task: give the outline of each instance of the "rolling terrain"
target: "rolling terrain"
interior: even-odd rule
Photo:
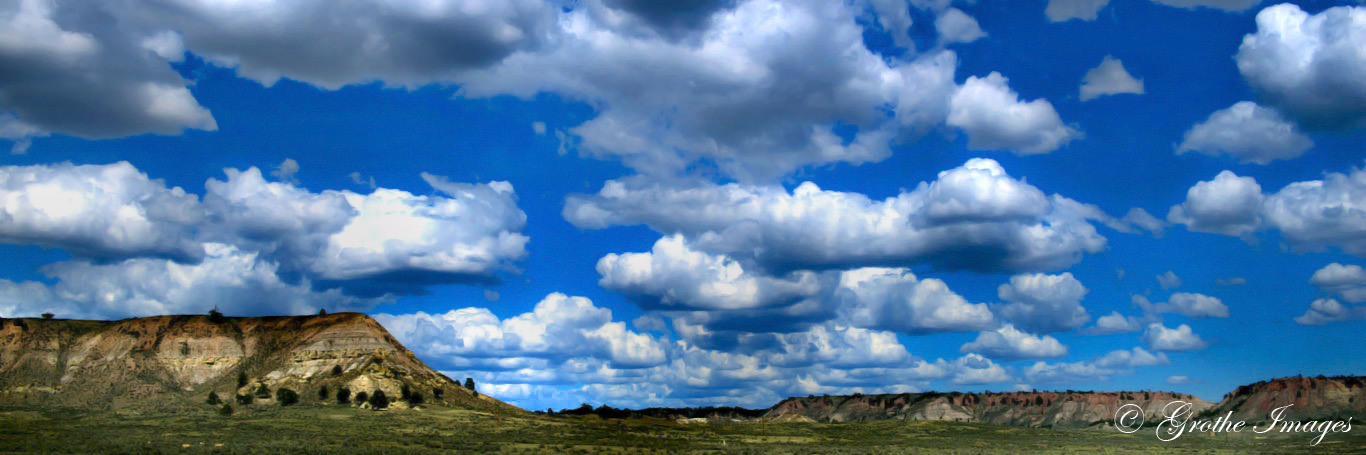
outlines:
[[[767,409],[717,408],[655,408],[640,410],[583,407],[551,414],[532,413],[465,388],[424,364],[374,320],[357,312],[310,316],[241,318],[218,316],[164,316],[111,321],[0,319],[0,453],[92,452],[97,453],[488,453],[1170,453],[1361,453],[1366,446],[1363,431],[1329,435],[1321,445],[1311,447],[1307,435],[1195,434],[1170,443],[1157,440],[1150,430],[1124,435],[1108,426],[1117,406],[1138,404],[1151,419],[1175,399],[1191,402],[1206,417],[1232,412],[1236,420],[1260,421],[1274,408],[1291,403],[1290,419],[1362,418],[1366,382],[1360,377],[1280,378],[1239,387],[1216,404],[1188,395],[1169,392],[1089,392],[927,393],[792,397]],[[337,389],[395,397],[389,412],[377,412],[366,402],[336,400]],[[279,390],[298,392],[297,404],[283,402]],[[237,407],[205,404],[210,393]]]
[[[162,316],[109,321],[96,321],[25,318],[0,320],[0,405],[58,407],[93,410],[130,409],[173,411],[188,405],[203,404],[211,391],[226,402],[238,396],[251,396],[254,405],[271,405],[280,389],[289,389],[307,401],[316,397],[325,386],[332,396],[343,387],[355,394],[382,391],[392,399],[405,396],[404,390],[422,395],[422,402],[489,411],[524,412],[489,396],[478,395],[425,365],[370,317],[356,312],[309,316],[273,317],[230,317],[195,315]]]

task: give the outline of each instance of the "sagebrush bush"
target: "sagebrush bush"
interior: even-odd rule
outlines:
[[[376,390],[369,396],[368,401],[374,409],[385,409],[389,404],[389,400],[382,390]]]
[[[290,389],[286,388],[278,388],[275,394],[276,401],[282,406],[289,406],[298,403],[299,397],[297,393]]]

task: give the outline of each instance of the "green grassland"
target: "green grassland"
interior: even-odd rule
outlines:
[[[1133,435],[1103,430],[1016,428],[964,423],[888,421],[834,424],[775,423],[722,423],[685,425],[662,419],[602,419],[596,416],[554,417],[535,415],[499,415],[459,409],[433,408],[418,410],[373,411],[341,406],[302,406],[284,407],[259,407],[230,416],[219,416],[209,406],[174,414],[158,414],[10,409],[0,409],[0,453],[161,453],[194,454],[299,453],[303,454],[546,453],[578,454],[745,453],[1036,454],[1125,454],[1366,453],[1366,431],[1332,434],[1316,447],[1309,446],[1311,435],[1263,436],[1249,434],[1189,435],[1172,442],[1159,442],[1147,428]]]

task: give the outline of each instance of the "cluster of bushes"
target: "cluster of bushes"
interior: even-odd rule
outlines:
[[[406,402],[411,406],[417,406],[423,404],[425,400],[424,396],[419,392],[411,391],[407,384],[403,384],[401,387],[401,395],[400,399]]]
[[[351,390],[345,386],[339,387],[334,394],[324,385],[319,387],[317,394],[320,403],[334,397],[338,404],[367,403],[374,409],[385,409],[396,400],[389,397],[381,390],[375,390],[369,393],[362,391],[353,396]],[[299,403],[300,397],[298,393],[288,388],[280,388],[272,392],[263,383],[251,392],[234,396],[239,406],[249,406],[257,399],[268,399],[273,396],[276,402],[282,406],[289,406]],[[399,399],[413,407],[424,405],[426,398],[421,392],[413,390],[406,384],[402,384]],[[234,411],[215,391],[210,391],[206,401],[207,404],[216,406],[221,404],[225,408],[219,412],[229,415]],[[237,381],[239,389],[246,387],[250,381],[244,372],[240,372]],[[445,394],[440,387],[433,389],[432,394],[439,399]],[[333,375],[340,375],[342,369],[338,366],[333,368]],[[467,386],[474,386],[471,379]]]
[[[275,394],[275,400],[282,406],[289,406],[298,403],[299,397],[297,393],[290,389],[286,388],[278,388]]]

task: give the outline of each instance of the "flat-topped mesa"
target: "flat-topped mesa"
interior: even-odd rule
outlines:
[[[357,393],[381,390],[396,400],[405,388],[422,394],[425,402],[489,410],[519,411],[514,407],[468,390],[425,365],[374,320],[361,313],[336,313],[312,316],[258,317],[214,317],[199,315],[160,316],[110,321],[23,319],[0,319],[0,405],[33,405],[36,399],[51,405],[85,408],[105,408],[143,405],[146,397],[163,397],[170,401],[200,402],[212,390],[225,399],[263,389],[288,388],[315,401],[320,387],[335,391],[343,386]],[[238,387],[243,374],[247,384]]]
[[[1197,413],[1209,408],[1214,404],[1190,395],[1167,392],[1059,392],[945,393],[928,392],[900,394],[790,397],[772,407],[764,417],[772,419],[794,414],[822,422],[836,422],[878,420],[927,420],[972,422],[1014,426],[1045,427],[1087,427],[1107,424],[1120,406],[1130,403],[1138,405],[1149,418],[1159,415],[1167,404],[1176,401],[1188,401]]]
[[[1272,379],[1242,386],[1227,395],[1210,413],[1216,415],[1223,415],[1233,411],[1233,420],[1252,422],[1263,422],[1269,420],[1273,411],[1278,408],[1289,405],[1282,413],[1282,420],[1307,420],[1340,419],[1353,416],[1356,420],[1366,420],[1366,377],[1357,376],[1311,377],[1298,376]]]

